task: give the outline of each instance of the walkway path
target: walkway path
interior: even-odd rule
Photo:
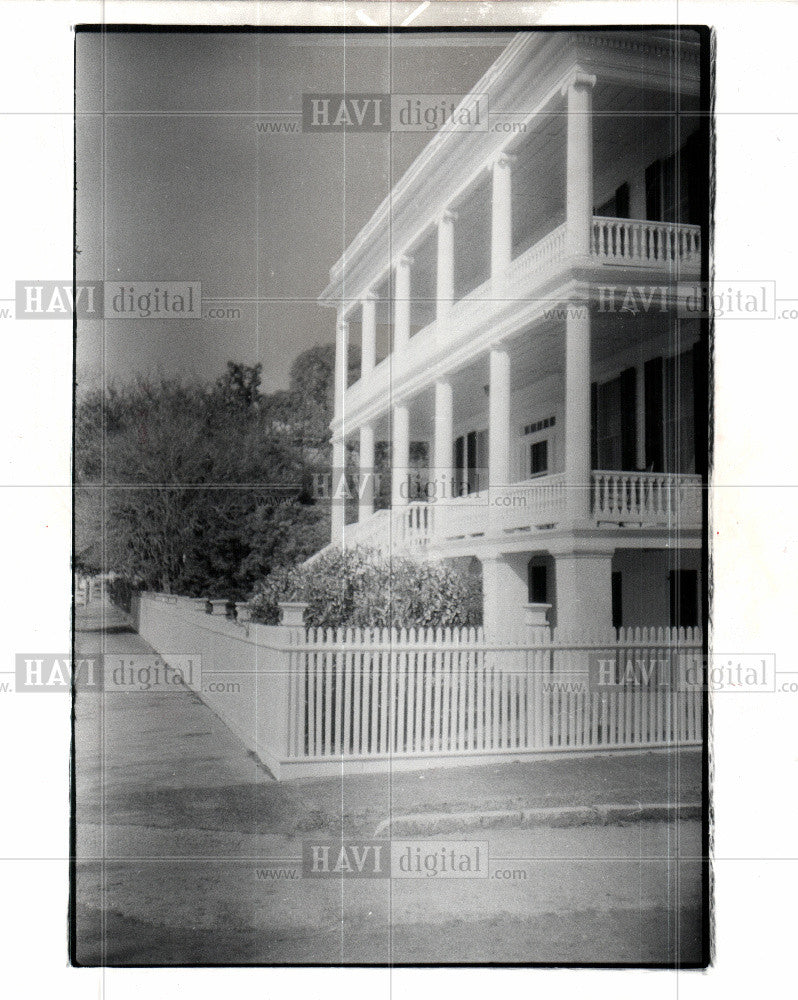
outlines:
[[[649,823],[609,827],[449,830],[446,839],[489,841],[492,880],[408,881],[366,879],[348,882],[301,879],[297,864],[305,837],[371,836],[380,822],[396,814],[644,802],[670,803],[701,800],[698,753],[614,755],[320,780],[274,781],[198,697],[184,689],[174,693],[80,694],[76,706],[78,859],[78,960],[85,963],[254,962],[306,963],[444,961],[649,961],[698,960],[700,896],[700,828],[697,822]],[[77,612],[77,654],[105,652],[133,656],[153,653],[115,608],[90,606]]]

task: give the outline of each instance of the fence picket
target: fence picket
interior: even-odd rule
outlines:
[[[441,724],[443,715],[442,704],[442,692],[443,688],[442,667],[443,655],[441,651],[442,630],[432,630],[432,641],[434,649],[433,658],[433,676],[434,680],[433,691],[434,704],[433,709],[433,721],[432,750],[439,752],[443,749],[441,741]]]
[[[395,710],[395,678],[394,657],[381,651],[376,656],[378,667],[378,683],[380,698],[380,714],[379,749],[381,753],[391,753],[391,737],[390,718],[391,712]]]
[[[365,652],[358,649],[354,654],[353,663],[353,692],[352,751],[354,755],[360,755],[362,751],[362,726],[363,714],[362,697],[363,675]]]
[[[701,740],[703,692],[677,689],[677,655],[698,656],[701,650],[701,630],[632,627],[577,635],[560,628],[533,636],[528,646],[487,647],[481,629],[328,630],[311,628],[290,636],[282,654],[289,675],[287,684],[289,730],[285,751],[290,758],[343,756],[359,758],[437,754],[447,755],[542,750],[692,744]],[[619,686],[593,691],[584,677],[590,654],[617,659]]]

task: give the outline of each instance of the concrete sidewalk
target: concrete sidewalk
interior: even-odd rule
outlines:
[[[700,754],[696,751],[551,758],[495,765],[276,782],[198,697],[184,688],[170,693],[78,692],[76,707],[76,958],[80,964],[168,964],[172,962],[360,963],[467,961],[698,962],[701,952],[701,841],[699,824],[674,805],[701,801]],[[474,881],[315,880],[301,877],[302,841],[307,838],[373,837],[378,829],[380,837],[417,835],[489,842],[491,878]],[[76,653],[148,654],[153,652],[114,608],[91,606],[76,613]],[[475,834],[475,825],[497,827]],[[641,802],[658,813],[640,812]]]

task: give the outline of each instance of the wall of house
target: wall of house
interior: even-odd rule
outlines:
[[[656,550],[617,549],[612,559],[612,571],[621,573],[623,627],[670,626],[670,595],[669,572],[675,569],[696,570],[700,581],[701,561],[701,551],[690,549]],[[699,607],[699,620],[703,611]]]
[[[672,119],[667,116],[639,118],[628,117],[624,130],[627,134],[625,142],[615,150],[612,158],[602,161],[597,159],[594,166],[594,206],[598,206],[611,198],[618,187],[625,183],[629,184],[630,194],[629,217],[635,219],[646,219],[645,171],[655,160],[672,155],[676,150]],[[680,146],[686,141],[694,123],[686,118],[683,133],[679,137]],[[611,116],[604,126],[611,128],[616,122]]]

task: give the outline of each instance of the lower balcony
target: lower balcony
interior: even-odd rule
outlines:
[[[363,522],[356,522],[346,526],[345,541],[347,546],[360,545],[418,554],[429,547],[485,537],[495,539],[501,536],[559,527],[572,519],[568,509],[569,492],[562,473],[540,477],[496,490],[486,491],[443,503],[414,502],[388,510],[379,511]],[[678,530],[700,528],[702,515],[702,484],[699,475],[597,470],[592,473],[589,523],[594,526],[664,527]]]

